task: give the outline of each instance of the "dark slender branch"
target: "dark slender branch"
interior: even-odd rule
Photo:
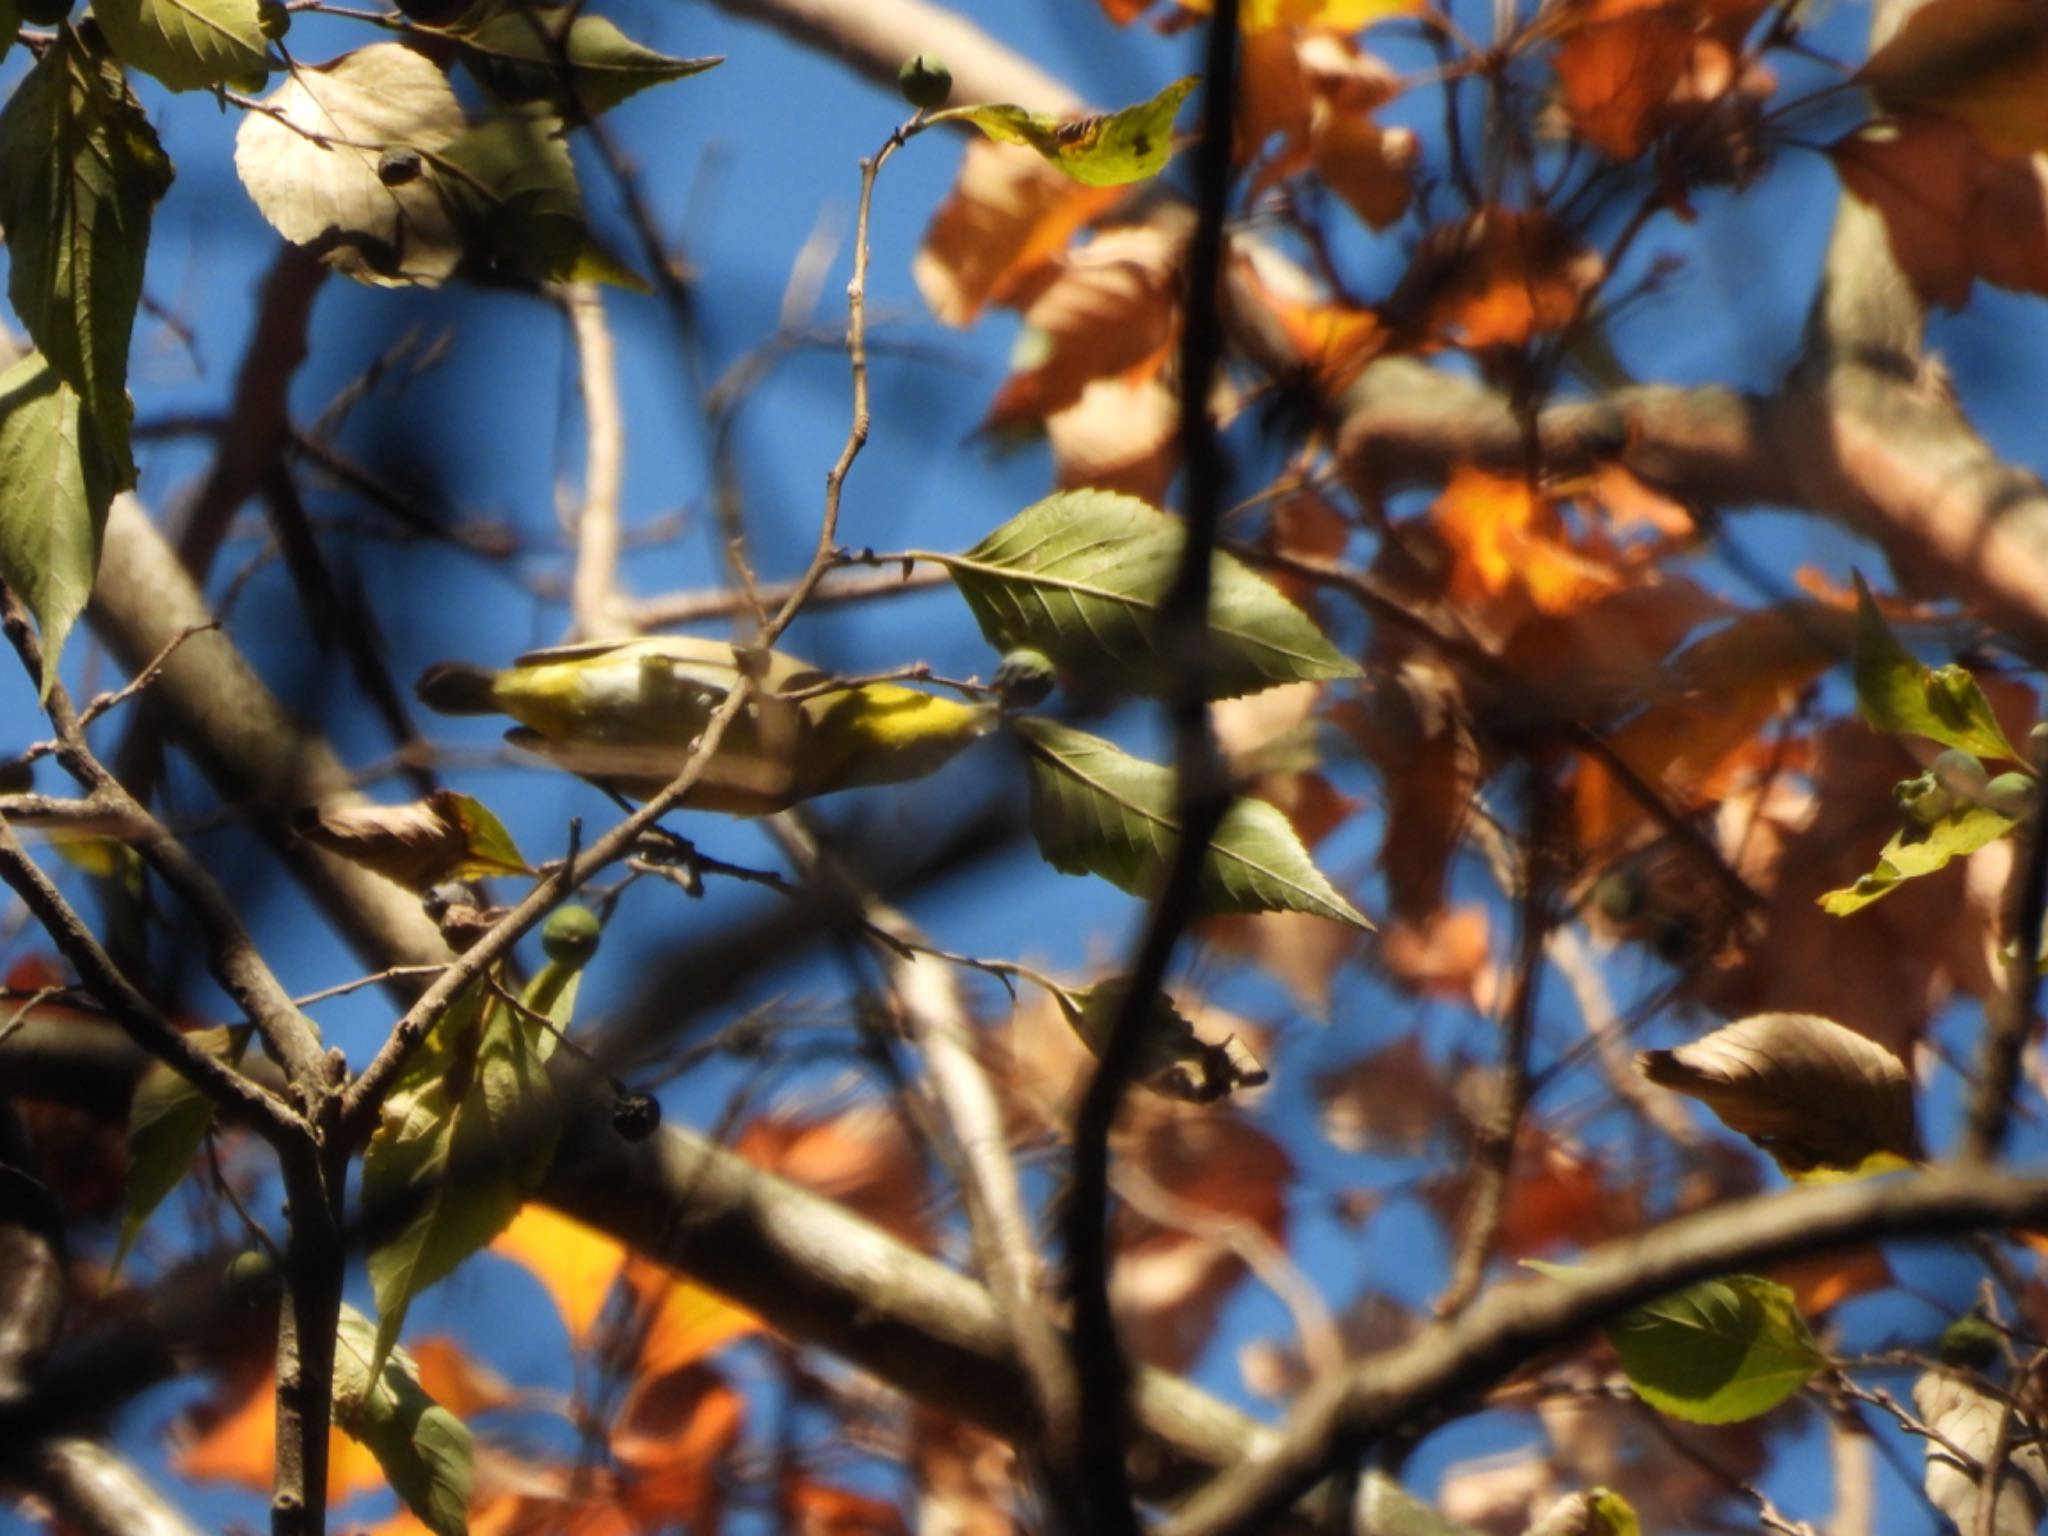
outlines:
[[[1179,836],[1126,980],[1127,988],[1074,1121],[1071,1184],[1064,1224],[1067,1280],[1074,1310],[1074,1355],[1080,1403],[1066,1462],[1082,1496],[1087,1530],[1102,1536],[1136,1535],[1138,1525],[1122,1453],[1127,1436],[1129,1379],[1110,1303],[1108,1238],[1109,1140],[1123,1092],[1134,1070],[1147,1020],[1180,938],[1192,916],[1209,843],[1229,804],[1229,783],[1209,726],[1207,706],[1211,668],[1208,610],[1218,526],[1225,501],[1225,462],[1210,408],[1211,386],[1221,364],[1224,339],[1219,295],[1234,132],[1239,7],[1235,0],[1218,0],[1207,34],[1203,128],[1196,155],[1197,225],[1189,246],[1180,358],[1180,440],[1184,493],[1184,542],[1178,568],[1161,609],[1161,639],[1181,684],[1169,705],[1175,742]]]

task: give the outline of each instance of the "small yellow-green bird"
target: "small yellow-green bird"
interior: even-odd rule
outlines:
[[[677,776],[711,715],[743,674],[732,644],[711,639],[666,636],[568,645],[526,653],[500,671],[455,661],[436,664],[420,676],[415,693],[427,707],[452,716],[503,713],[522,723],[506,734],[509,742],[622,795],[649,799]],[[962,703],[891,682],[832,688],[791,700],[830,681],[829,673],[772,650],[756,673],[756,695],[734,720],[683,805],[745,816],[766,815],[811,797],[848,788],[913,780],[934,771],[996,723],[994,706]]]

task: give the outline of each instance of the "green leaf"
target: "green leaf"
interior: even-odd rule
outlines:
[[[413,1057],[384,1107],[382,1122],[365,1152],[361,1194],[365,1208],[401,1225],[369,1253],[367,1266],[379,1313],[377,1359],[398,1341],[411,1299],[441,1279],[505,1227],[545,1172],[554,1150],[556,1131],[545,1070],[558,1039],[528,1015],[537,1013],[565,1031],[573,1015],[578,976],[591,951],[586,949],[569,960],[550,960],[521,997],[526,1011],[513,1008],[476,986],[457,1000]]]
[[[473,1444],[470,1431],[455,1414],[435,1402],[421,1386],[417,1364],[404,1350],[391,1349],[378,1364],[377,1330],[360,1312],[344,1303],[338,1325],[334,1385],[335,1424],[371,1451],[400,1500],[437,1536],[464,1536],[472,1486]]]
[[[561,118],[530,112],[505,113],[467,131],[433,156],[437,181],[457,211],[469,250],[488,259],[550,282],[587,278],[609,280],[644,290],[646,285],[595,247],[588,230],[582,201]]]
[[[0,578],[28,607],[40,628],[45,656],[44,693],[55,678],[63,642],[91,595],[107,512],[121,473],[76,392],[62,383],[41,354],[34,352],[0,375]]]
[[[131,1100],[127,1133],[128,1169],[119,1244],[109,1267],[108,1282],[112,1281],[147,1218],[188,1173],[215,1120],[214,1102],[200,1089],[164,1062],[152,1062],[138,1081]],[[211,1028],[189,1033],[186,1040],[224,1064],[238,1065],[250,1038],[249,1026]]]
[[[381,286],[437,285],[451,274],[466,252],[438,178],[426,173],[426,161],[462,136],[469,126],[444,70],[419,50],[403,44],[370,44],[321,66],[300,66],[264,103],[268,111],[247,113],[236,135],[235,168],[260,212],[288,241],[318,247],[325,262],[358,281]]]
[[[1213,1103],[1242,1087],[1257,1087],[1270,1077],[1255,1055],[1232,1035],[1219,1043],[1204,1041],[1166,993],[1157,990],[1148,1008],[1132,1078],[1163,1097],[1201,1104]],[[1128,990],[1127,979],[1117,978],[1087,987],[1070,989],[1054,994],[1064,1017],[1093,1055],[1099,1056],[1105,1048]]]
[[[1133,895],[1150,896],[1165,875],[1178,835],[1174,770],[1129,756],[1110,743],[1045,719],[1026,717],[1013,722],[1026,747],[1030,776],[1032,829],[1046,860],[1064,874],[1093,873]],[[1267,801],[1241,796],[1226,812],[1204,859],[1196,899],[1200,915],[1297,910],[1363,928],[1372,926],[1318,871],[1285,815]]]
[[[220,85],[267,71],[267,40],[261,25],[257,0],[93,0],[93,14],[121,62],[145,71],[172,89],[181,91]]]
[[[1781,1284],[1753,1275],[1731,1275],[1704,1281],[1623,1315],[1605,1329],[1634,1390],[1643,1400],[1669,1416],[1696,1423],[1724,1424],[1758,1417],[1799,1391],[1827,1362],[1797,1308],[1793,1292]]]
[[[1955,858],[1965,856],[2008,834],[2018,822],[1987,807],[1967,805],[1944,816],[1927,827],[1896,833],[1881,852],[1875,869],[1850,886],[1826,892],[1817,900],[1831,915],[1846,916],[1887,895],[1902,882],[1939,870]]]
[[[1158,615],[1179,565],[1186,532],[1181,521],[1133,497],[1096,489],[1057,493],[1024,510],[960,556],[939,556],[992,646],[1004,652],[1026,647],[1044,652],[1064,673],[1110,676],[1126,688],[1162,695],[1176,688],[1179,673],[1162,646]],[[1270,584],[1232,557],[1220,553],[1214,561],[1209,621],[1212,649],[1211,697],[1233,697],[1287,681],[1355,677],[1359,668],[1332,646],[1314,623]]]
[[[140,298],[152,207],[171,184],[172,169],[116,61],[69,26],[61,31],[0,113],[0,219],[10,254],[9,293],[18,316],[58,377],[82,399],[115,470],[114,490],[133,484],[125,378],[134,315]]]
[[[1866,721],[1879,730],[1919,735],[1980,756],[2025,761],[2007,739],[1983,693],[1968,670],[1954,664],[1931,670],[1915,658],[1888,629],[1859,573],[1856,579],[1859,612],[1854,674],[1860,709]]]
[[[1190,75],[1172,83],[1151,99],[1114,113],[1073,119],[1037,113],[1009,104],[958,107],[930,115],[929,121],[966,120],[992,139],[1030,146],[1072,179],[1093,186],[1116,186],[1147,179],[1161,172],[1173,152],[1172,133],[1175,115],[1198,81]]]
[[[430,799],[436,810],[462,830],[467,854],[447,878],[470,879],[504,875],[530,875],[532,870],[501,821],[484,803],[468,795],[450,791],[437,791]]]
[[[548,101],[555,112],[575,122],[600,114],[647,88],[709,70],[724,61],[718,57],[682,58],[665,55],[631,40],[611,20],[571,7],[514,6],[499,10],[483,8],[480,23],[472,12],[461,27],[449,30],[463,47],[463,62],[488,90],[511,104]]]

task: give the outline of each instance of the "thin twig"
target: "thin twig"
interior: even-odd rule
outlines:
[[[624,412],[618,385],[614,342],[605,317],[601,293],[594,281],[564,285],[559,294],[574,339],[585,425],[585,462],[582,498],[572,522],[576,555],[570,595],[574,637],[586,639],[614,639],[633,633],[617,588],[620,541],[620,496],[624,470]]]

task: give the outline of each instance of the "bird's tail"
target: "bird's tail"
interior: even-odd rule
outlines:
[[[422,703],[436,712],[449,715],[485,715],[503,712],[493,694],[498,674],[492,670],[464,662],[446,661],[430,666],[415,684],[415,694]]]

